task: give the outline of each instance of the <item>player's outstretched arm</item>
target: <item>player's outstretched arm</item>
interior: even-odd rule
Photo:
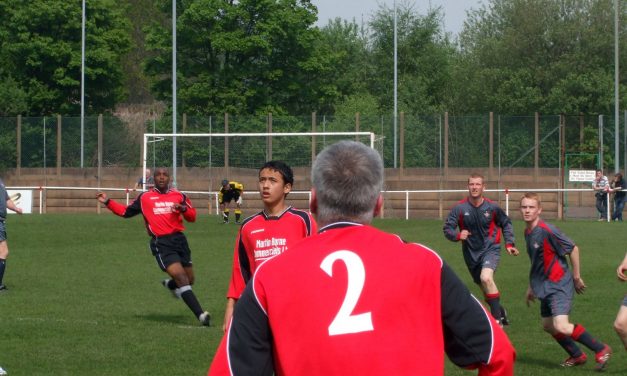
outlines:
[[[442,305],[443,323],[445,338],[445,351],[452,362],[461,367],[471,369],[479,369],[479,375],[486,376],[508,376],[513,375],[515,356],[515,351],[505,332],[498,325],[477,299],[471,294],[467,288],[445,263],[442,268]]]
[[[140,213],[141,213],[141,208],[140,199],[143,193],[138,196],[128,207],[115,201],[111,199],[103,192],[98,192],[97,197],[96,195],[97,200],[103,204],[116,215],[126,218],[132,217]]]
[[[627,274],[624,273],[627,271],[627,254],[626,252],[625,257],[617,269],[617,277],[622,281],[627,281]]]
[[[20,208],[9,198],[6,202],[6,207],[11,210],[18,214],[22,214],[22,209]]]

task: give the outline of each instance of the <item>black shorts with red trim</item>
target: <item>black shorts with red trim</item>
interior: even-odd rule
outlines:
[[[160,268],[165,271],[170,264],[179,263],[184,267],[192,266],[191,253],[186,237],[181,231],[176,233],[159,237],[153,237],[150,242],[150,248]]]

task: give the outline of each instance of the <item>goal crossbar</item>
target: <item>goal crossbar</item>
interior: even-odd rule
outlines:
[[[287,132],[283,133],[175,133],[144,133],[144,143],[146,143],[149,138],[164,137],[222,137],[271,137],[294,136],[369,136],[370,140],[370,147],[374,149],[375,134],[371,132]]]

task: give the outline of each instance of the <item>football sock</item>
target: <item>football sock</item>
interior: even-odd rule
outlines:
[[[0,285],[2,285],[2,282],[4,274],[6,267],[6,259],[0,259]]]
[[[197,318],[204,312],[200,304],[192,290],[191,285],[187,285],[179,288],[181,298],[182,298],[185,303],[195,315]]]
[[[490,311],[492,315],[497,321],[500,320],[501,316],[500,293],[496,293],[494,294],[486,294],[485,296],[485,300],[489,306],[490,307]]]
[[[571,336],[574,340],[584,345],[589,348],[595,352],[601,351],[604,348],[605,344],[599,341],[586,331],[586,330],[583,326],[579,324],[575,324],[575,327]]]
[[[558,343],[569,355],[573,357],[577,357],[581,356],[582,352],[573,339],[569,336],[560,333],[552,336]]]
[[[177,287],[176,283],[174,279],[169,279],[166,286],[167,286],[168,289],[172,290],[176,290],[178,286]]]
[[[224,222],[228,222],[229,220],[229,213],[230,215],[229,209],[225,209],[223,212],[223,218]]]
[[[241,210],[237,209],[235,211],[235,220],[238,221],[239,221],[242,213]]]

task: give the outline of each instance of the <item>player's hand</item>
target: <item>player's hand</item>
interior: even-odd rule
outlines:
[[[106,193],[102,192],[98,192],[97,196],[98,201],[104,204],[107,199],[107,197]]]
[[[460,233],[460,237],[459,239],[463,241],[467,239],[471,234],[468,230],[462,230]]]
[[[573,279],[574,283],[576,292],[579,294],[583,294],[584,290],[585,290],[586,286],[582,278],[578,277],[574,278]]]
[[[18,214],[21,215],[23,212],[22,208],[18,207],[16,207],[14,211]]]
[[[171,207],[172,212],[185,212],[186,210],[186,206],[176,203],[177,204],[173,204]]]
[[[535,302],[536,297],[531,288],[529,287],[526,293],[525,300],[526,298],[526,304],[529,308],[531,302],[532,303]]]
[[[519,255],[519,252],[516,247],[506,247],[507,251],[510,255],[517,256]]]
[[[618,279],[624,282],[625,281],[627,281],[627,274],[624,273],[627,271],[627,265],[623,264],[622,264],[618,267],[617,271],[617,275]]]

